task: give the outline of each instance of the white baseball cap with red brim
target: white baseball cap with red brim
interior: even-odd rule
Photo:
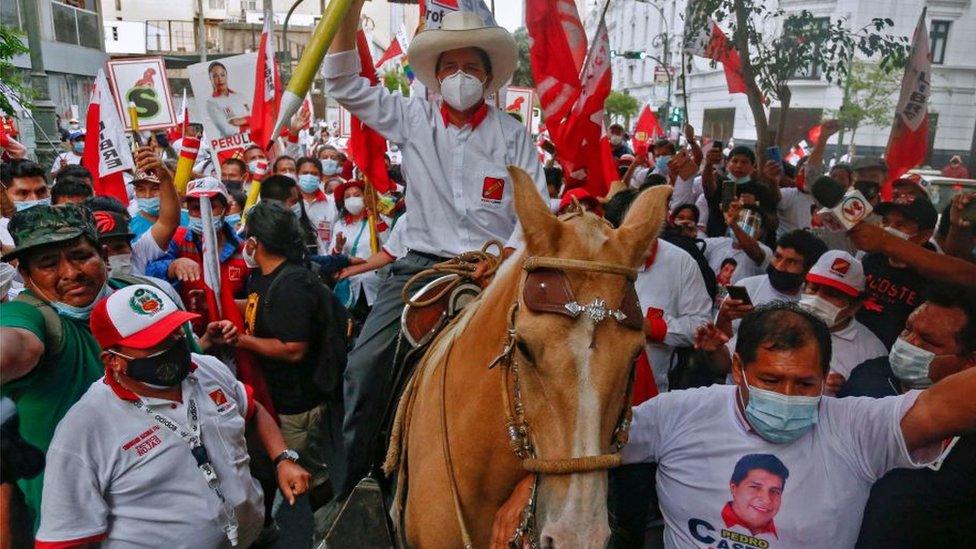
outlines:
[[[822,255],[806,276],[806,281],[831,287],[853,297],[858,297],[865,289],[865,278],[862,263],[847,252],[838,250],[830,250]]]
[[[192,180],[188,182],[185,196],[189,198],[213,197],[217,195],[221,195],[229,202],[231,198],[225,185],[224,185],[221,180],[208,176]]]
[[[95,305],[90,317],[90,327],[93,335],[103,350],[116,346],[144,349],[155,347],[188,321],[198,318],[198,314],[187,312],[179,309],[170,297],[154,286],[139,284],[121,288]]]

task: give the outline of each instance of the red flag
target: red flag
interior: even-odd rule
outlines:
[[[274,55],[273,12],[267,11],[264,14],[264,24],[260,40],[256,69],[254,95],[252,105],[252,110],[249,122],[250,137],[252,142],[264,148],[269,147],[275,136],[271,135],[273,131],[279,108],[281,93],[281,81]]]
[[[571,0],[526,0],[526,26],[530,39],[530,54],[531,68],[543,114],[552,135],[559,134],[555,129],[570,110],[581,92],[580,75],[585,59],[587,46],[585,33],[579,17],[575,3]]]
[[[99,69],[92,90],[90,101],[86,115],[86,145],[83,152],[81,164],[91,172],[94,194],[100,196],[110,196],[119,200],[124,204],[128,204],[128,196],[123,179],[123,170],[135,168],[130,150],[118,112],[115,108],[110,88],[103,71]]]
[[[714,61],[722,63],[726,78],[727,86],[729,93],[746,93],[747,89],[745,81],[742,75],[741,59],[735,47],[727,38],[716,22],[710,19],[708,23],[710,27],[709,32],[701,32],[695,37],[689,40],[687,50],[694,55],[705,57]]]
[[[925,24],[925,10],[924,7],[914,33],[912,49],[903,77],[901,90],[894,121],[887,145],[885,157],[888,168],[887,179],[881,191],[882,197],[886,200],[890,198],[892,182],[909,170],[922,163],[927,153],[929,122],[927,106],[931,88],[931,65],[928,33]]]
[[[607,158],[602,158],[605,152],[609,152],[609,147],[601,147],[600,141],[604,134],[603,122],[605,101],[610,92],[612,80],[609,52],[609,40],[605,20],[601,19],[583,71],[581,80],[582,90],[568,117],[559,129],[559,139],[555,140],[557,155],[566,172],[577,178],[585,177],[585,187],[594,196],[604,196],[608,190],[610,182],[617,177],[608,179]],[[546,122],[552,134],[552,125]]]
[[[375,63],[374,68],[378,68],[388,61],[402,55],[404,53],[401,45],[397,37],[394,37],[389,46],[378,61]]]
[[[384,159],[387,150],[386,139],[378,133],[370,128],[356,117],[352,115],[351,122],[350,136],[347,145],[350,156],[355,165],[364,173],[369,182],[380,193],[386,193],[396,188],[389,178]],[[372,62],[366,37],[363,31],[359,30],[357,34],[357,47],[362,69],[361,76],[367,78],[373,86],[380,85]]]
[[[656,116],[647,104],[646,104],[637,121],[632,139],[633,150],[638,158],[646,156],[651,142],[659,136],[665,134]]]

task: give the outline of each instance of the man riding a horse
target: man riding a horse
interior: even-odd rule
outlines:
[[[341,436],[344,467],[335,467],[331,473],[338,497],[345,498],[369,470],[381,448],[377,440],[385,409],[394,392],[392,380],[403,302],[401,291],[411,276],[465,252],[480,249],[488,241],[508,242],[516,232],[513,183],[506,166],[515,166],[528,173],[531,188],[541,196],[546,193],[545,178],[532,141],[522,124],[484,100],[511,79],[518,54],[513,36],[502,27],[488,26],[473,12],[454,12],[444,16],[441,29],[423,31],[414,38],[407,53],[416,76],[440,101],[430,101],[420,94],[407,98],[362,79],[355,41],[363,0],[355,0],[339,30],[324,63],[325,93],[401,149],[408,211],[397,223],[385,248],[366,263],[373,268],[391,263],[348,362],[344,377],[344,416]]]

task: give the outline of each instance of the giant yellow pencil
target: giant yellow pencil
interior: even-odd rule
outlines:
[[[138,114],[136,106],[134,102],[129,102],[127,110],[130,118],[130,124],[132,129],[133,141],[133,150],[143,145],[142,138],[140,132]]]
[[[242,213],[242,217],[240,226],[243,227],[250,209],[256,204],[259,198],[261,182],[266,174],[268,165],[267,161],[263,160],[259,160],[255,169],[249,175],[251,178],[251,183],[247,195],[245,204]]]
[[[291,118],[301,106],[304,98],[309,90],[316,73],[351,5],[354,0],[331,0],[314,32],[311,36],[302,56],[282,95],[278,115],[272,136],[278,136]]]
[[[181,147],[174,177],[174,184],[179,195],[184,196],[187,185],[192,176],[192,170],[197,158],[200,146],[200,139],[195,137],[190,137],[184,136],[182,140]]]

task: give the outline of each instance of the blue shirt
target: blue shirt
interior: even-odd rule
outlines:
[[[178,287],[179,281],[168,276],[168,268],[175,259],[181,257],[178,244],[175,240],[171,240],[166,253],[156,260],[148,264],[146,268],[146,275],[166,280],[171,283],[174,287]],[[221,228],[225,236],[225,241],[219,252],[219,259],[222,264],[234,255],[243,241],[228,224],[224,223]],[[187,241],[194,244],[199,251],[202,245],[201,237],[188,229],[185,236]]]
[[[150,229],[153,224],[153,222],[147,219],[139,213],[136,213],[130,220],[129,225],[129,229],[134,235],[132,242],[134,242],[145,232]],[[180,220],[179,225],[184,227],[188,225],[189,216],[187,210],[181,210]]]

